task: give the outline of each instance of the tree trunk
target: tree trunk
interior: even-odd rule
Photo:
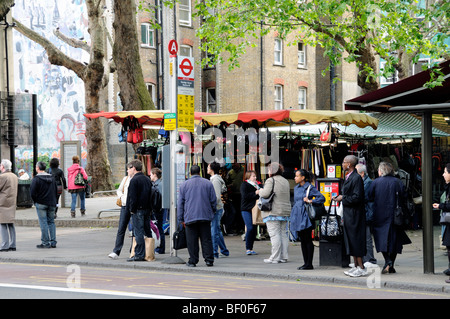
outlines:
[[[124,110],[151,110],[155,109],[154,105],[145,83],[143,76],[140,59],[136,22],[136,15],[135,10],[136,6],[134,0],[122,0],[118,1],[114,1],[114,5],[115,19],[113,25],[115,33],[115,41],[113,51],[113,58],[117,67],[118,77],[118,82],[120,89],[120,97]]]
[[[362,89],[362,95],[376,90],[379,88],[379,84],[377,81],[377,79],[370,75],[366,68],[371,69],[375,71],[378,70],[377,61],[370,47],[365,47],[360,50],[360,56],[361,56],[358,75],[357,78],[357,82],[358,86]]]

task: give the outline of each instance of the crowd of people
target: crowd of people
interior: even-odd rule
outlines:
[[[186,265],[194,268],[200,260],[199,253],[201,244],[202,256],[207,266],[213,266],[216,258],[230,256],[222,230],[227,227],[238,229],[241,224],[245,232],[243,249],[248,256],[257,255],[253,248],[257,236],[253,213],[260,198],[272,198],[270,211],[262,211],[262,218],[270,238],[271,255],[263,259],[263,263],[284,263],[288,261],[289,232],[300,243],[304,264],[298,270],[313,270],[314,249],[312,233],[316,222],[309,217],[306,206],[310,204],[319,205],[325,203],[325,198],[314,186],[314,174],[302,169],[295,171],[294,197],[291,201],[289,181],[283,177],[283,165],[272,162],[268,167],[269,176],[263,185],[257,181],[256,171],[245,171],[234,164],[230,176],[222,177],[220,163],[213,162],[208,165],[207,172],[209,179],[202,178],[200,166],[193,165],[190,170],[190,178],[180,185],[177,204],[177,220],[185,229],[189,259]],[[387,162],[380,162],[378,169],[378,178],[371,180],[364,165],[358,163],[357,157],[349,155],[344,158],[342,165],[344,176],[341,194],[331,198],[343,206],[342,240],[345,246],[346,254],[353,257],[353,261],[344,273],[354,278],[367,275],[367,268],[377,264],[374,254],[374,248],[384,257],[383,273],[396,273],[394,266],[398,254],[402,253],[403,245],[411,243],[403,228],[395,223],[396,207],[404,205],[406,194],[403,182],[394,176],[393,166]],[[168,209],[163,209],[161,203],[161,171],[158,167],[151,170],[150,177],[143,174],[141,161],[136,159],[127,164],[127,173],[117,190],[118,202],[121,207],[118,230],[113,251],[107,256],[116,260],[121,252],[127,230],[132,231],[136,243],[134,256],[127,261],[146,261],[145,238],[152,238],[155,233],[151,228],[153,219],[160,241],[154,252],[165,254],[165,245],[163,223],[167,218]],[[80,212],[82,217],[86,212],[84,188],[76,179],[87,179],[87,174],[81,166],[79,156],[73,156],[73,166],[68,168],[67,182],[56,158],[51,159],[48,170],[45,163],[37,162],[30,188],[31,196],[35,206],[41,230],[41,242],[36,248],[57,248],[55,221],[59,197],[63,189],[67,189],[72,196],[71,215],[74,219],[77,197],[81,203]],[[0,251],[16,251],[16,240],[14,221],[19,177],[11,171],[11,162],[5,158],[0,164],[0,232],[2,240]],[[432,208],[441,210],[443,214],[450,214],[450,162],[444,169],[445,190],[439,203],[434,203]],[[448,252],[449,268],[443,272],[450,277],[450,228],[444,222],[442,241]],[[228,220],[224,220],[224,206],[233,207],[233,213],[228,215]],[[226,198],[229,193],[232,200]],[[238,216],[236,208],[241,212]]]

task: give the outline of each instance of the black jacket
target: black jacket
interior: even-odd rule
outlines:
[[[240,190],[241,194],[241,211],[246,211],[251,212],[256,203],[256,201],[259,197],[259,195],[255,194],[256,188],[248,182],[244,181],[245,182],[242,182]]]
[[[129,184],[126,205],[128,211],[134,213],[138,210],[149,210],[152,208],[151,199],[152,183],[149,177],[145,176],[142,172],[139,172],[134,175]]]
[[[59,168],[54,168],[56,169],[49,168],[48,173],[49,173],[55,178],[57,185],[62,185],[64,189],[67,189],[67,184],[63,171]]]
[[[52,206],[56,207],[57,203],[57,197],[56,182],[53,176],[47,173],[38,173],[32,180],[30,187],[31,198],[32,198],[34,203],[37,203],[43,205]]]

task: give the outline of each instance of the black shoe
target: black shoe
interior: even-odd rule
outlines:
[[[14,248],[9,248],[9,251],[16,251],[16,250],[15,246]]]
[[[191,267],[196,267],[196,265],[189,262],[186,262],[186,266]]]
[[[450,276],[450,268],[449,268],[445,270],[444,269],[443,273],[448,276]]]
[[[11,249],[0,249],[0,252],[6,252],[10,250]]]
[[[127,259],[128,262],[139,261],[145,261],[145,258],[142,258],[132,257]]]
[[[56,248],[56,245],[51,245],[51,248]]]
[[[206,262],[206,266],[211,267],[213,266],[213,262]]]
[[[51,246],[50,245],[46,245],[40,244],[35,246],[37,247],[35,248],[41,248],[39,249],[44,248],[51,248]]]
[[[311,270],[315,268],[311,265],[304,265],[297,268],[299,270]]]

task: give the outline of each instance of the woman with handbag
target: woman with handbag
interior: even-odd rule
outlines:
[[[269,176],[263,188],[257,191],[260,198],[269,198],[273,194],[271,205],[271,210],[262,211],[263,220],[266,224],[268,232],[270,237],[272,248],[270,257],[264,260],[265,263],[285,263],[288,259],[288,249],[289,241],[287,231],[287,223],[289,220],[291,210],[290,195],[290,187],[289,183],[282,175],[284,169],[281,164],[274,162],[269,165]]]
[[[312,174],[304,169],[296,170],[294,179],[297,184],[294,189],[294,205],[293,205],[290,217],[290,230],[295,239],[299,238],[301,242],[301,248],[304,260],[304,264],[296,269],[301,270],[308,270],[313,269],[313,264],[312,264],[314,252],[314,248],[312,234],[315,224],[314,220],[311,220],[308,214],[305,203],[308,204],[323,204],[325,201],[325,197],[311,184]]]
[[[450,163],[447,163],[444,169],[443,177],[446,183],[444,187],[445,191],[445,203],[434,203],[433,208],[442,210],[441,224],[445,226],[442,238],[442,243],[447,249],[447,253],[449,261],[448,269],[443,272],[450,277],[450,223],[449,219],[450,213]],[[450,278],[444,282],[450,283]]]
[[[373,201],[373,235],[377,252],[381,252],[385,260],[385,263],[382,270],[382,274],[391,273],[395,273],[394,264],[397,254],[402,252],[403,245],[412,243],[401,226],[395,225],[394,220],[397,203],[402,207],[405,199],[405,189],[403,184],[400,180],[393,176],[393,166],[387,162],[380,162],[378,169],[378,175],[380,176],[373,181],[369,190],[368,197],[369,201]]]
[[[118,259],[119,256],[124,243],[124,238],[127,228],[127,226],[131,232],[131,226],[130,222],[131,220],[131,216],[130,212],[126,208],[126,201],[128,193],[128,188],[132,177],[129,173],[122,180],[116,192],[117,194],[117,200],[116,204],[121,208],[117,233],[116,237],[115,246],[112,252],[108,256],[109,258],[114,259]],[[130,172],[131,168],[127,164],[127,172]]]
[[[245,174],[245,181],[241,185],[240,189],[241,195],[241,212],[246,228],[245,238],[246,248],[246,255],[254,255],[258,254],[253,250],[253,245],[256,238],[256,233],[257,229],[253,222],[252,210],[256,204],[256,200],[260,197],[257,193],[260,188],[257,182],[257,178],[255,170],[248,170]]]
[[[76,155],[72,157],[73,165],[68,168],[68,190],[72,197],[71,206],[71,217],[75,219],[75,212],[77,197],[80,196],[80,207],[81,217],[85,216],[85,186],[77,185],[79,183],[75,181],[78,180],[77,175],[80,174],[84,180],[89,179],[84,169],[80,165],[80,157]]]

